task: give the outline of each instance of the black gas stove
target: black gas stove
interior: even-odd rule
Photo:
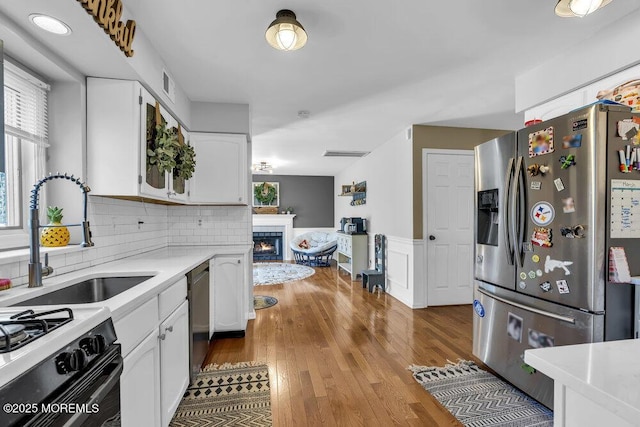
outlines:
[[[72,310],[67,307],[53,310],[41,311],[27,310],[0,316],[0,359],[9,364],[13,360],[18,361],[28,354],[47,354],[36,359],[41,361],[28,367],[16,377],[0,387],[0,401],[4,404],[0,410],[0,426],[112,426],[119,425],[120,400],[119,379],[123,368],[120,345],[116,343],[116,333],[110,318],[93,327],[81,328],[83,317],[75,318]],[[73,321],[76,328],[61,330],[59,338],[33,342]]]
[[[44,335],[73,320],[73,312],[68,307],[36,313],[30,309],[13,315],[6,319],[0,319],[0,353],[6,353],[15,350],[24,346]]]

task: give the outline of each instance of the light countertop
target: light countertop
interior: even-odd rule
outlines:
[[[633,424],[640,420],[640,339],[574,345],[537,349],[525,350],[525,362],[551,378],[557,383],[564,384],[589,399],[597,402],[605,408]]]
[[[219,255],[244,253],[250,251],[251,245],[240,245],[236,246],[177,246],[165,248],[53,277],[44,279],[42,288],[29,288],[25,285],[0,292],[0,318],[31,308],[39,312],[61,307],[70,307],[74,313],[74,320],[48,335],[38,339],[21,349],[0,355],[0,385],[10,381],[22,372],[42,360],[62,346],[111,317],[114,322],[125,316],[144,303],[169,287],[199,264]],[[153,277],[105,301],[87,304],[72,304],[20,307],[9,307],[14,304],[59,289],[89,278],[110,276],[115,277],[125,275],[149,275]]]
[[[218,255],[243,253],[249,251],[251,247],[247,244],[237,246],[172,246],[130,257],[61,275],[43,279],[43,286],[39,288],[29,288],[25,286],[21,286],[0,292],[0,307],[5,307],[64,287],[82,280],[102,276],[149,275],[153,277],[108,300],[89,304],[78,304],[71,307],[107,307],[111,312],[112,319],[116,321],[135,309],[142,303],[157,295],[199,264]],[[43,306],[40,308],[51,308],[51,306]]]

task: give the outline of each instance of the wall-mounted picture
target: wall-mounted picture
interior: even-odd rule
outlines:
[[[514,314],[509,312],[508,315],[507,333],[509,337],[521,343],[522,336],[523,322],[522,318]]]
[[[253,206],[256,207],[266,206],[270,206],[279,207],[279,182],[253,182]]]

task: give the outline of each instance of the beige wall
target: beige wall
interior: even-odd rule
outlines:
[[[439,149],[472,149],[477,145],[510,132],[506,130],[482,129],[461,128],[430,126],[414,125],[412,130],[413,142],[412,154],[413,170],[413,239],[423,239],[422,186],[422,149],[426,148]]]

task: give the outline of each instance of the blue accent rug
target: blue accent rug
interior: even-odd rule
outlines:
[[[413,365],[409,367],[415,379],[465,426],[470,427],[486,427],[490,426],[515,427],[553,427],[553,412],[514,387],[491,374],[479,368],[475,363],[468,361],[461,361],[456,364],[450,364],[443,367],[430,367]]]

